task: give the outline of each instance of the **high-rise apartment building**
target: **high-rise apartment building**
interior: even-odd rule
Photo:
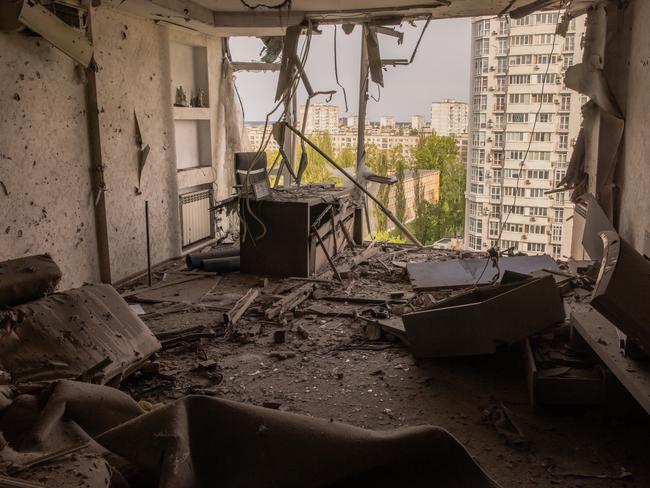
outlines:
[[[444,136],[456,136],[468,131],[468,104],[466,103],[451,99],[444,99],[443,101],[437,102],[433,102],[431,108],[431,128],[437,135]]]
[[[322,132],[333,132],[337,130],[339,126],[339,107],[334,105],[322,104],[316,103],[309,106],[305,128],[305,133]],[[305,105],[300,106],[299,123],[301,125],[303,120]]]
[[[483,252],[496,243],[503,250],[511,247],[530,254],[547,253],[557,258],[570,255],[572,205],[564,192],[549,193],[564,176],[581,122],[581,95],[564,87],[563,78],[565,69],[581,59],[580,39],[584,30],[584,18],[572,19],[565,37],[555,34],[559,12],[533,13],[519,20],[493,17],[474,18],[472,22],[472,46],[469,153],[466,201],[465,248]]]

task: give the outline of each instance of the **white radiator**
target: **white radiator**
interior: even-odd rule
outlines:
[[[185,194],[180,196],[181,221],[182,231],[182,246],[186,246],[199,241],[213,236],[213,229],[211,215],[209,209],[212,204],[212,190],[208,189]]]

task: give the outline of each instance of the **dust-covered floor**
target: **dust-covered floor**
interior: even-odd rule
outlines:
[[[529,403],[523,358],[519,345],[490,356],[418,361],[397,338],[384,334],[380,340],[369,340],[364,327],[370,322],[352,317],[355,311],[369,317],[384,312],[372,304],[335,302],[322,298],[328,294],[385,297],[395,291],[412,292],[402,264],[407,259],[450,259],[458,256],[450,251],[417,251],[393,256],[387,248],[381,263],[374,260],[357,267],[343,283],[314,282],[316,299],[308,299],[281,319],[266,320],[264,313],[276,300],[307,282],[264,278],[233,273],[215,279],[216,286],[196,304],[141,303],[146,313],[142,318],[165,345],[153,363],[124,382],[122,388],[153,407],[191,393],[206,394],[379,430],[426,424],[441,426],[453,434],[501,486],[650,487],[650,467],[646,461],[650,426],[646,415],[626,402],[614,400],[605,407],[540,409],[534,412]],[[226,338],[222,314],[253,286],[262,292],[236,325],[236,333]],[[525,436],[513,439],[491,413],[505,411]],[[177,261],[155,271],[157,279],[182,276],[183,262]],[[390,306],[392,315],[401,313],[406,305]],[[122,289],[126,291],[142,284],[141,280]],[[428,299],[417,295],[409,301]],[[435,300],[451,292],[440,292]]]

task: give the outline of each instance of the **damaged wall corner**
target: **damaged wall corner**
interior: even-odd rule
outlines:
[[[650,168],[648,156],[650,152],[650,125],[648,121],[650,105],[650,31],[647,27],[650,22],[650,1],[635,1],[622,8],[614,7],[608,8],[608,39],[605,57],[605,73],[611,89],[618,101],[626,121],[626,126],[614,181],[616,188],[614,204],[614,225],[621,237],[634,247],[638,252],[643,253],[645,231],[650,231],[650,200],[647,195],[650,184]]]

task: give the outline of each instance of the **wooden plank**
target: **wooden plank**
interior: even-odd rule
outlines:
[[[621,354],[619,335],[615,326],[592,307],[575,307],[571,314],[571,326],[578,332],[624,386],[646,411],[650,414],[650,364],[633,360]]]
[[[237,301],[231,310],[223,315],[224,321],[226,325],[226,337],[230,337],[235,331],[236,324],[246,311],[259,295],[259,288],[251,288]]]
[[[288,295],[280,299],[265,311],[265,317],[270,320],[280,316],[287,311],[291,310],[307,299],[311,294],[315,287],[315,283],[307,283],[302,285]]]

